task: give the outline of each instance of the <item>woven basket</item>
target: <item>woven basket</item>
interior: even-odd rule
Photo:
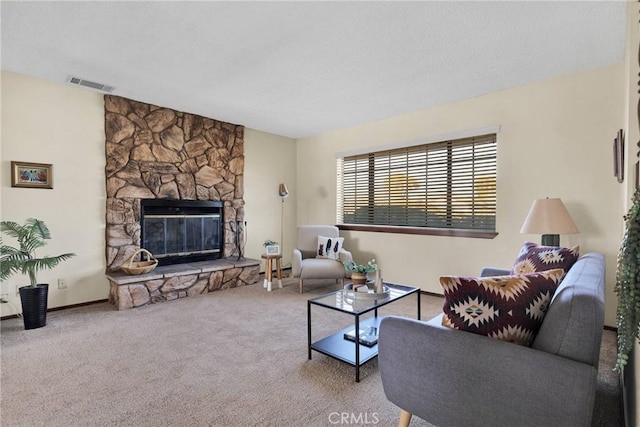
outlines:
[[[128,274],[137,275],[147,273],[151,271],[158,265],[158,261],[147,249],[142,248],[133,253],[133,254],[126,263],[119,268]],[[141,251],[147,254],[148,260],[146,261],[133,261],[134,259]]]

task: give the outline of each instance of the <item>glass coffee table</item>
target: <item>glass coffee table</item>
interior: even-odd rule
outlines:
[[[420,288],[384,282],[389,290],[389,295],[382,299],[361,299],[345,297],[343,290],[336,291],[325,295],[308,300],[308,359],[312,360],[312,350],[316,351],[354,366],[356,371],[356,382],[360,382],[360,366],[374,358],[378,355],[377,332],[382,317],[378,317],[378,309],[413,294],[417,297],[417,319],[420,319]],[[317,306],[345,313],[354,317],[354,326],[343,329],[318,341],[312,342],[312,325],[311,316],[312,306]],[[360,330],[370,332],[368,339],[362,338],[357,346],[354,338],[350,340],[344,337],[346,333]],[[361,316],[373,311],[373,317],[361,320]]]

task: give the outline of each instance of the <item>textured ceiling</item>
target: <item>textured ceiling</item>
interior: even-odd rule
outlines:
[[[62,83],[75,76],[116,87],[113,94],[238,124],[263,131],[296,138],[349,127],[551,77],[609,65],[623,60],[626,4],[622,1],[584,2],[128,2],[1,2],[1,69]]]

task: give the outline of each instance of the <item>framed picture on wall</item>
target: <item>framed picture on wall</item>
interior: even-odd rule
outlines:
[[[620,129],[617,134],[613,144],[614,175],[619,183],[622,183],[624,180],[624,136],[623,131],[624,130]]]
[[[52,164],[36,163],[29,162],[11,161],[11,186],[13,187],[53,189],[52,178]]]

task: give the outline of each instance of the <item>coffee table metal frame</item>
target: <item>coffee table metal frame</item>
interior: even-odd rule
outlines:
[[[308,348],[308,359],[312,360],[312,350],[316,351],[354,366],[356,371],[355,380],[360,382],[360,367],[378,355],[378,343],[370,347],[363,344],[358,345],[354,342],[344,338],[344,334],[354,328],[348,327],[317,341],[312,342],[312,333],[311,310],[312,305],[330,309],[354,316],[354,324],[356,332],[361,328],[372,326],[378,327],[383,316],[378,318],[378,309],[384,306],[413,294],[417,295],[417,319],[421,320],[420,288],[384,282],[390,288],[390,294],[387,298],[379,300],[355,299],[344,298],[343,290],[339,290],[325,295],[309,299],[307,304]],[[360,316],[373,311],[375,316],[361,321]]]

